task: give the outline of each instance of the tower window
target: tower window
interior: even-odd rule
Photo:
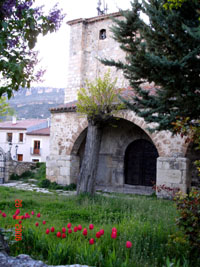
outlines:
[[[106,39],[106,30],[105,29],[101,29],[99,33],[99,39],[102,40]]]

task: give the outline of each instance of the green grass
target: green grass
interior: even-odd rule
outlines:
[[[22,233],[22,241],[15,242],[11,247],[11,252],[14,256],[20,253],[30,254],[33,258],[42,260],[50,264],[86,264],[92,266],[118,267],[128,266],[132,267],[157,266],[166,266],[165,264],[167,257],[174,260],[179,259],[183,262],[182,254],[187,258],[187,247],[183,238],[175,223],[176,214],[176,209],[172,201],[156,199],[155,197],[133,196],[130,199],[121,195],[113,198],[97,195],[93,198],[86,196],[71,196],[69,197],[16,190],[9,188],[0,187],[0,210],[5,211],[7,215],[6,219],[0,216],[0,227],[7,228],[13,228],[16,222],[11,218],[15,211],[15,199],[22,199],[22,203],[21,214],[29,213],[33,210],[36,214],[41,212],[41,218],[37,218],[35,215],[28,219],[22,221],[23,228]],[[66,239],[57,238],[56,233],[66,226],[68,222],[71,222],[73,227],[80,224],[87,229],[90,223],[94,223],[94,230],[88,230],[88,237],[83,236],[81,231],[67,235]],[[112,227],[116,227],[118,231],[117,239],[111,239],[111,231]],[[100,229],[104,229],[105,233],[99,240],[94,236]],[[55,226],[55,233],[45,234],[46,229],[52,226]],[[180,236],[179,241],[174,243],[170,238],[170,235]],[[129,250],[125,245],[127,240],[131,241],[133,245]],[[88,239],[95,238],[96,241],[94,245],[89,245]],[[39,222],[39,227],[35,227],[35,222]],[[46,220],[46,225],[41,224],[43,220]],[[175,264],[172,266],[179,266]]]

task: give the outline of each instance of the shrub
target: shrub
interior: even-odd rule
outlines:
[[[48,179],[44,179],[42,180],[38,183],[39,188],[40,187],[45,188],[49,188],[49,187],[51,183]]]
[[[183,231],[189,242],[190,246],[190,254],[192,258],[199,255],[200,251],[200,191],[194,190],[192,190],[189,194],[177,193],[176,198],[175,198],[178,211],[179,211],[179,216],[177,220],[177,224]]]
[[[14,173],[12,174],[11,174],[9,179],[12,180],[19,180],[20,178],[20,176]]]

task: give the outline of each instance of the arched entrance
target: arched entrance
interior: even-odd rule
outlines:
[[[125,178],[125,184],[136,185],[148,186],[152,186],[156,181],[156,167],[157,157],[159,156],[156,148],[152,143],[144,139],[139,139],[129,144],[125,152],[124,172]]]

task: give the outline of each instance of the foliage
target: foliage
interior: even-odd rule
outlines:
[[[119,102],[117,92],[115,86],[116,86],[117,78],[113,81],[112,81],[110,76],[110,72],[108,71],[103,78],[99,77],[95,79],[95,81],[90,82],[86,79],[86,88],[81,88],[78,93],[78,97],[77,110],[79,113],[86,114],[89,121],[98,121],[102,122],[106,121],[112,117],[115,113],[125,106]]]
[[[199,0],[167,0],[167,1],[164,5],[163,4],[164,8],[168,9],[179,8],[184,4],[182,3],[189,1],[193,1],[194,3],[198,3]]]
[[[4,117],[4,118],[8,116],[12,116],[14,113],[14,111],[7,102],[6,99],[7,101],[6,97],[0,97],[0,117]]]
[[[185,260],[184,261],[183,254],[187,260],[187,247],[182,247],[182,256],[178,252],[171,255],[171,247],[169,250],[168,241],[170,235],[175,235],[178,229],[175,224],[176,210],[171,201],[142,196],[118,194],[117,197],[106,197],[98,195],[94,197],[89,197],[84,195],[67,197],[53,194],[45,194],[33,192],[27,192],[9,188],[0,187],[0,210],[7,212],[7,217],[3,219],[0,215],[0,220],[2,227],[11,228],[16,222],[11,218],[16,210],[14,203],[14,199],[22,199],[22,207],[19,214],[29,213],[33,210],[36,214],[29,219],[22,220],[22,241],[12,244],[11,249],[11,255],[15,256],[19,254],[28,254],[34,258],[42,260],[50,265],[75,264],[73,263],[95,266],[143,267],[166,266],[165,264],[167,257],[176,262],[180,259],[180,263],[182,267]],[[87,238],[80,232],[70,234],[66,233],[66,238],[62,239],[56,237],[57,231],[61,231],[62,227],[67,227],[68,222],[72,223],[72,227],[81,224],[83,228],[87,228],[90,223],[94,223],[94,230],[88,230]],[[117,227],[117,239],[111,239],[111,228]],[[99,240],[94,236],[99,229],[104,229],[104,234]],[[46,229],[55,226],[55,232],[48,235],[45,233]],[[131,241],[133,245],[128,251],[125,244],[127,240]],[[94,245],[89,245],[89,239],[94,237],[95,241]],[[41,217],[37,219],[36,215],[40,211]],[[41,224],[43,220],[47,221],[45,225]],[[35,227],[35,222],[39,222],[39,226]],[[128,257],[129,263],[125,262]]]
[[[198,120],[200,113],[200,98],[199,89],[200,79],[199,75],[200,69],[200,35],[195,33],[195,29],[199,28],[200,23],[198,11],[200,7],[200,2],[187,1],[179,8],[168,11],[163,8],[164,0],[153,0],[140,2],[136,0],[132,3],[132,11],[122,12],[123,20],[114,19],[115,24],[112,28],[114,35],[114,39],[120,43],[120,47],[126,54],[126,62],[116,62],[113,60],[101,60],[107,65],[111,65],[123,70],[125,78],[129,80],[130,84],[134,91],[135,96],[128,101],[124,100],[128,107],[134,111],[148,122],[154,122],[158,125],[153,129],[162,130],[173,130],[172,122],[176,121],[177,116],[182,117],[190,117],[191,120]],[[141,12],[148,16],[149,23],[145,23],[140,15]],[[151,85],[147,88],[146,83]]]
[[[192,190],[188,195],[186,194],[178,193],[176,197],[176,202],[177,208],[179,212],[179,216],[177,220],[177,224],[183,231],[189,242],[190,246],[190,253],[191,257],[195,257],[195,254],[198,258],[200,251],[200,191],[194,190]]]
[[[37,52],[33,50],[36,44],[39,34],[45,35],[49,32],[54,32],[59,28],[64,16],[62,15],[60,10],[55,6],[46,17],[41,7],[34,7],[32,6],[35,0],[0,0],[0,77],[1,81],[0,88],[0,97],[6,93],[9,99],[12,95],[13,90],[17,91],[21,85],[21,87],[30,87],[31,81],[40,79],[41,76],[44,71],[41,70],[35,73],[35,67],[38,62]]]

